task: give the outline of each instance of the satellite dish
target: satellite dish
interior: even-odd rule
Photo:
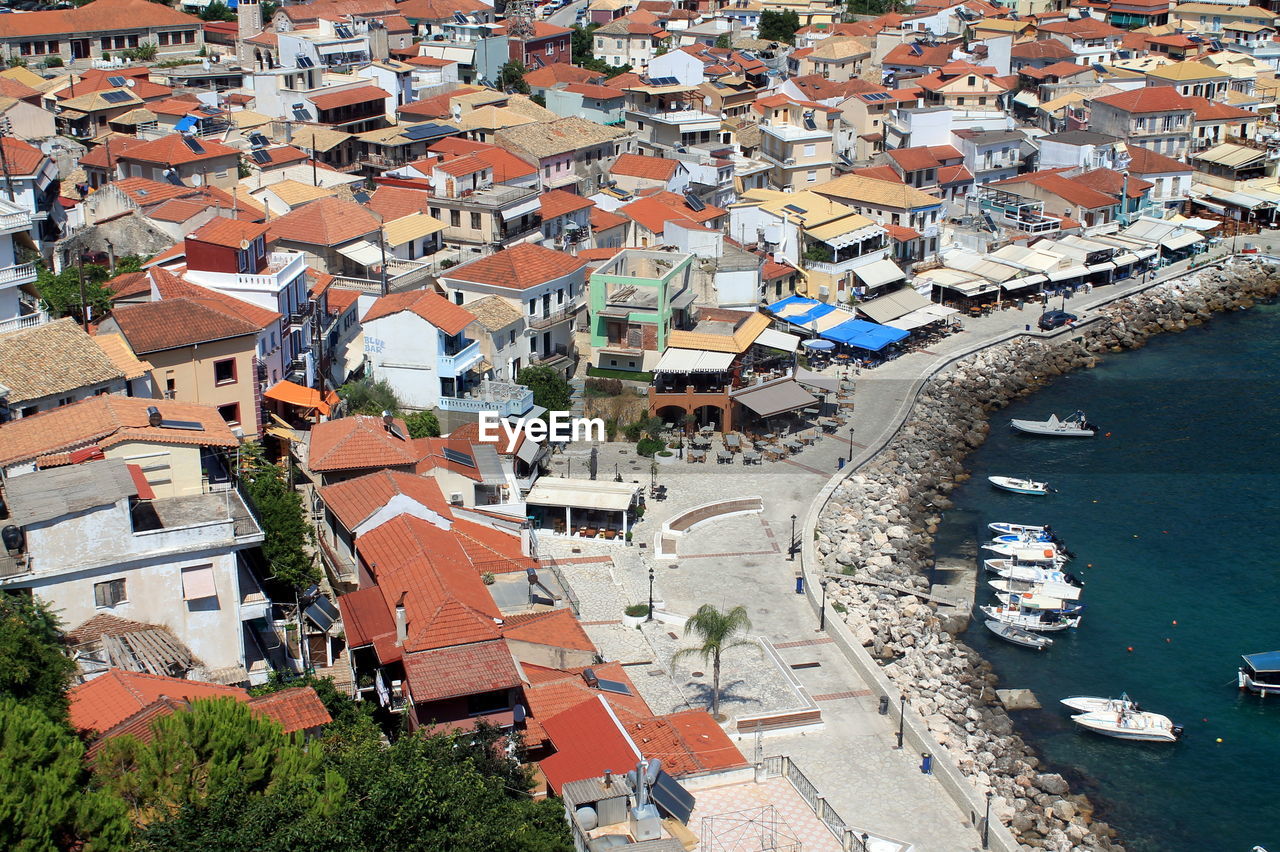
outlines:
[[[126,87],[130,88],[134,88],[136,85],[136,80],[130,78],[125,81]]]
[[[240,242],[240,250],[246,250],[250,247],[251,243],[248,239],[242,239]]]
[[[192,175],[192,182],[194,186],[200,186],[203,184],[204,180],[202,175],[198,173]]]

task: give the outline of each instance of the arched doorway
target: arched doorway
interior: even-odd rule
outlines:
[[[671,428],[679,430],[683,429],[685,410],[683,407],[676,405],[667,405],[656,409],[655,416],[662,420],[664,424],[670,424]]]
[[[718,430],[722,429],[724,425],[724,416],[723,411],[720,406],[712,405],[705,405],[695,408],[694,413],[696,420],[695,427],[700,428],[707,426],[713,426]]]

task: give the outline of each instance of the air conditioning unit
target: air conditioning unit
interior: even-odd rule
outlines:
[[[463,505],[463,496],[461,492],[452,492],[449,497],[449,501],[451,505],[459,506]]]

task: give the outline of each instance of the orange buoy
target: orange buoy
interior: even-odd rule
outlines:
[[[1106,432],[1108,433],[1105,433],[1105,437],[1111,437],[1111,433],[1110,432]]]
[[[1173,626],[1177,626],[1178,623],[1177,620],[1173,620],[1172,623]]]
[[[1132,653],[1134,649],[1133,650],[1133,646],[1128,646],[1127,649],[1128,652]]]

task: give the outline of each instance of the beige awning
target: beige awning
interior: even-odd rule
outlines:
[[[790,352],[796,352],[800,343],[800,338],[796,335],[770,328],[762,331],[755,340],[755,344]]]
[[[336,248],[338,253],[364,267],[376,266],[382,264],[383,251],[379,246],[367,240],[361,239]]]
[[[668,348],[652,372],[662,373],[723,372],[728,369],[736,353],[730,352],[718,352],[690,349]]]
[[[1159,243],[1163,248],[1174,250],[1182,249],[1203,241],[1204,237],[1200,233],[1188,232],[1180,235],[1165,238]]]
[[[853,271],[859,280],[868,288],[878,287],[906,277],[902,270],[894,263],[887,259],[881,259],[861,267],[857,267]]]
[[[524,500],[530,505],[621,511],[628,509],[641,486],[633,483],[620,483],[592,480],[558,478],[545,476],[538,479]]]
[[[818,402],[817,398],[802,388],[796,381],[789,379],[772,383],[748,387],[732,393],[732,398],[761,416],[766,417],[810,406]]]
[[[884,325],[904,330],[910,330],[943,320],[950,316],[959,313],[955,308],[934,304],[930,304],[886,323]]]
[[[874,321],[883,324],[919,309],[929,306],[931,302],[909,286],[858,305],[858,310]]]
[[[801,384],[824,392],[835,393],[838,389],[838,382],[835,377],[823,375],[800,367],[795,373],[795,380]]]

